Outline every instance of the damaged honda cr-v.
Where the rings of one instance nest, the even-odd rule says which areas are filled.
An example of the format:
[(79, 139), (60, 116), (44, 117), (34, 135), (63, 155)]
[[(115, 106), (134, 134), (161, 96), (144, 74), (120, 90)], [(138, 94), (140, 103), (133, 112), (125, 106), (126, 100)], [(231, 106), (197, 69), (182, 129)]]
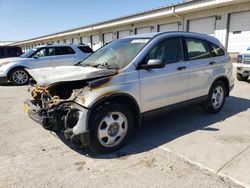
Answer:
[(96, 152), (102, 153), (114, 151), (120, 148), (132, 133), (135, 127), (140, 125), (142, 115), (164, 107), (169, 107), (175, 104), (195, 102), (201, 103), (205, 110), (210, 113), (218, 113), (222, 108), (226, 98), (233, 87), (232, 68), (231, 60), (218, 40), (213, 37), (194, 33), (176, 32), (167, 32), (132, 36), (112, 42), (100, 49), (76, 66), (69, 66), (27, 70), (36, 82), (32, 90), (32, 99), (25, 102), (25, 109), (33, 120), (37, 121), (47, 130), (63, 133), (66, 139), (79, 146), (86, 146)]

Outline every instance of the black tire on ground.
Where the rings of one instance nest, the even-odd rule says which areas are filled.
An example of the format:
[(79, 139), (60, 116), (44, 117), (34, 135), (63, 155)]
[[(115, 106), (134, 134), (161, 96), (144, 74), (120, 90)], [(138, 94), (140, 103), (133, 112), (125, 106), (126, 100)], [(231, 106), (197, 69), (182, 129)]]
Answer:
[(249, 76), (247, 76), (243, 77), (242, 74), (237, 73), (237, 79), (240, 81), (247, 81)]
[[(108, 153), (113, 152), (121, 148), (125, 143), (128, 138), (132, 135), (134, 128), (134, 119), (131, 111), (125, 104), (113, 103), (106, 103), (94, 110), (90, 118), (89, 124), (90, 130), (91, 144), (89, 148), (96, 153)], [(114, 127), (108, 125), (105, 120), (111, 117), (117, 122), (118, 118), (123, 117), (120, 119), (125, 119), (120, 127), (120, 128), (113, 130), (117, 131), (117, 134), (112, 135), (112, 138), (116, 138), (114, 139), (117, 140), (117, 145), (111, 146), (106, 146), (105, 144), (109, 142), (109, 140), (108, 142), (110, 136), (109, 134), (106, 138), (105, 136), (102, 138), (99, 136), (101, 131), (98, 130), (105, 130), (105, 133), (108, 133), (108, 130), (112, 129), (112, 132)], [(123, 132), (122, 136), (118, 136), (119, 130), (119, 129)], [(120, 116), (117, 116), (117, 120), (115, 120), (116, 113), (120, 113)]]
[(28, 84), (30, 76), (29, 75), (25, 70), (21, 68), (17, 68), (17, 69), (12, 70), (9, 75), (9, 78), (12, 84), (18, 86), (24, 85)]
[[(202, 104), (202, 106), (205, 112), (208, 113), (213, 114), (217, 113), (221, 111), (224, 105), (226, 97), (226, 93), (228, 92), (225, 85), (223, 81), (217, 80), (211, 87), (208, 96), (207, 100)], [(222, 95), (219, 95), (218, 97), (214, 97), (212, 96), (216, 96), (216, 92), (219, 92), (216, 90), (222, 91)], [(217, 101), (218, 103), (218, 105), (216, 105)], [(220, 101), (219, 103), (218, 101)]]

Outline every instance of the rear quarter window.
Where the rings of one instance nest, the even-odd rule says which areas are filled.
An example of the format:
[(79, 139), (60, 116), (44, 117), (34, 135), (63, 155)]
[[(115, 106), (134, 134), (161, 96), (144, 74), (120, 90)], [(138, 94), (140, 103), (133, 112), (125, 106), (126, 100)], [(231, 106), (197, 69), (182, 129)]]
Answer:
[(66, 55), (75, 54), (75, 51), (70, 47), (55, 47), (55, 54), (58, 55)]
[(86, 46), (78, 46), (78, 50), (79, 49), (84, 53), (93, 53), (93, 51), (90, 47)]
[(212, 55), (216, 57), (218, 56), (222, 56), (225, 55), (225, 51), (220, 47), (213, 43), (209, 42), (208, 41), (208, 45), (210, 45)]

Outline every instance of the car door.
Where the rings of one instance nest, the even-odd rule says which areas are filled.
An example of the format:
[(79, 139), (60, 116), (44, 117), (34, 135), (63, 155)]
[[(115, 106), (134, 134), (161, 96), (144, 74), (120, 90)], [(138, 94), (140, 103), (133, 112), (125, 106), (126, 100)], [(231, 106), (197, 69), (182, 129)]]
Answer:
[(213, 75), (215, 60), (213, 56), (210, 51), (210, 49), (208, 45), (205, 40), (194, 38), (186, 37), (184, 40), (184, 44), (186, 52), (187, 63), (189, 67), (190, 73), (189, 95), (189, 99), (193, 99), (207, 95), (210, 87), (211, 81), (213, 78), (214, 80)]
[(31, 58), (32, 58), (32, 68), (36, 68), (51, 67), (57, 66), (57, 59), (55, 55), (55, 51), (54, 47), (42, 47), (44, 48), (40, 48), (37, 52), (33, 54)]
[(76, 52), (69, 46), (63, 46), (61, 47), (55, 47), (55, 52), (58, 59), (58, 65), (56, 66), (71, 66), (77, 63), (76, 60), (77, 60), (76, 56)]
[(150, 51), (143, 60), (142, 64), (147, 62), (151, 59), (162, 59), (165, 63), (165, 68), (149, 69), (143, 69), (139, 68), (141, 103), (143, 112), (174, 104), (184, 101), (188, 100), (189, 71), (187, 65), (183, 60), (183, 51), (180, 37), (175, 37), (173, 38), (168, 38), (161, 41), (154, 47)]

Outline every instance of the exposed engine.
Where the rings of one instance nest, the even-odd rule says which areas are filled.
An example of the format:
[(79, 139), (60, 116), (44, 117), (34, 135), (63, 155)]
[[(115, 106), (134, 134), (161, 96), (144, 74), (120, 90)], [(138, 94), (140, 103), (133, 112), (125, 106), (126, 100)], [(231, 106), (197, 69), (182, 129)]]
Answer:
[(72, 130), (79, 120), (79, 110), (73, 102), (74, 98), (74, 90), (81, 89), (87, 85), (85, 81), (81, 83), (77, 82), (61, 83), (51, 86), (47, 88), (43, 87), (35, 86), (31, 92), (33, 99), (26, 102), (27, 103), (33, 103), (28, 105), (33, 106), (33, 110), (31, 110), (27, 113), (34, 113), (30, 115), (32, 119), (40, 123), (45, 129), (56, 132), (63, 132), (66, 139), (72, 139)]

